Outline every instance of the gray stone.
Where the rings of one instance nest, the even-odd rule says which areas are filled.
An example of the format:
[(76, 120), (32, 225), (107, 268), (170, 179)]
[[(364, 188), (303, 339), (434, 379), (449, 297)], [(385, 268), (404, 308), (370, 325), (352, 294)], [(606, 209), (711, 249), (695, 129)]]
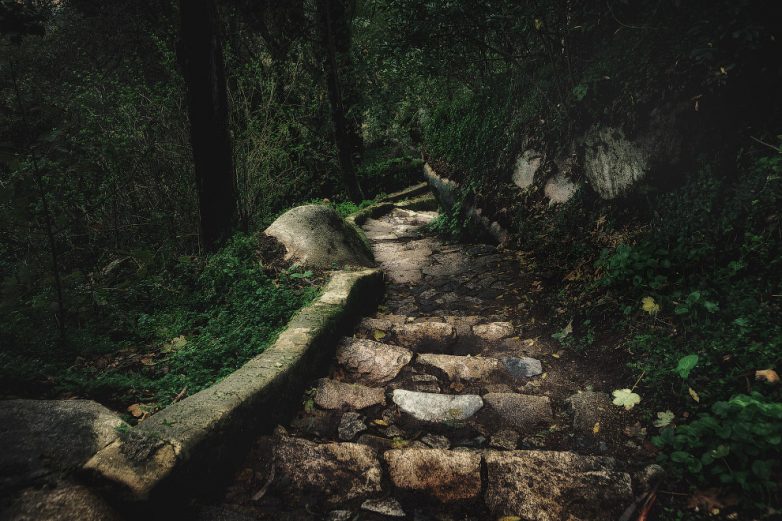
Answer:
[(411, 376), (412, 390), (423, 392), (431, 392), (436, 393), (440, 392), (440, 381), (433, 375), (421, 374)]
[(337, 352), (337, 360), (347, 371), (350, 376), (356, 381), (370, 385), (382, 385), (393, 379), (405, 365), (409, 363), (412, 358), (412, 352), (403, 348), (365, 339), (346, 338), (342, 340)]
[(433, 367), (442, 371), (452, 380), (480, 380), (488, 377), (500, 367), (499, 360), (492, 358), (435, 354), (421, 354), (417, 356), (416, 362), (423, 365)]
[(622, 129), (607, 127), (594, 127), (585, 135), (584, 144), (585, 148), (584, 169), (586, 176), (597, 193), (604, 199), (613, 199), (625, 193), (635, 184), (646, 176), (650, 168), (648, 155), (642, 147), (626, 138)]
[(87, 400), (0, 400), (0, 450), (0, 492), (5, 488), (22, 486), (52, 475), (64, 475), (77, 468), (96, 453), (117, 438), (119, 427), (128, 427), (115, 413), (95, 402)]
[(332, 504), (336, 504), (366, 497), (381, 492), (382, 471), (374, 450), (366, 445), (351, 443), (334, 443), (318, 444), (305, 440), (287, 437), (281, 437), (276, 441), (274, 450), (275, 478), (279, 483), (285, 484), (285, 491), (299, 498), (306, 498), (309, 502), (313, 498)]
[(345, 408), (354, 409), (361, 409), (376, 405), (385, 405), (385, 396), (383, 388), (372, 388), (357, 384), (350, 384), (324, 378), (319, 380), (318, 386), (314, 400), (317, 405), (324, 409), (341, 409)]
[(484, 456), (487, 467), (488, 486), (485, 495), (486, 504), (495, 516), (514, 515), (533, 521), (602, 521), (608, 519), (617, 519), (625, 507), (633, 501), (631, 481), (629, 474), (617, 470), (616, 464), (612, 459), (603, 457), (582, 456), (569, 452), (543, 451), (488, 451)]
[(473, 416), (483, 405), (483, 401), (479, 395), (450, 395), (415, 392), (398, 389), (393, 392), (393, 401), (404, 412), (421, 421), (440, 423), (463, 421)]
[(404, 449), (387, 451), (384, 455), (391, 480), (397, 488), (428, 494), (442, 502), (453, 502), (473, 499), (479, 496), (481, 491), (481, 479), (480, 472), (481, 458), (478, 453), (467, 451), (453, 451), (426, 448), (428, 449)]
[(373, 265), (373, 255), (360, 236), (356, 228), (345, 222), (333, 208), (323, 205), (304, 205), (289, 210), (279, 217), (265, 230), (265, 234), (275, 238), (286, 247), (287, 258), (308, 266), (323, 268), (330, 268), (347, 265), (368, 267)]
[(522, 379), (537, 376), (543, 373), (542, 363), (537, 359), (529, 357), (507, 357), (500, 359), (506, 371), (515, 379)]
[(399, 327), (395, 330), (398, 343), (415, 351), (431, 351), (440, 352), (445, 351), (455, 343), (457, 337), (453, 326), (443, 322), (428, 322), (423, 322), (409, 323)]
[[(580, 434), (585, 435), (592, 435), (594, 427), (598, 423), (606, 423), (605, 419), (613, 414), (611, 398), (605, 393), (590, 391), (584, 391), (571, 396), (564, 401), (569, 405), (573, 414), (573, 429)], [(600, 426), (605, 428), (605, 424)]]
[(432, 434), (430, 433), (423, 436), (420, 440), (422, 442), (426, 445), (431, 448), (442, 449), (446, 449), (450, 448), (450, 440), (445, 436)]
[(473, 333), (481, 339), (489, 341), (494, 341), (513, 336), (515, 330), (511, 322), (492, 322), (485, 324), (481, 324), (473, 326)]
[(534, 181), (534, 176), (541, 166), (544, 156), (543, 154), (534, 150), (528, 149), (523, 152), (517, 159), (512, 177), (513, 183), (520, 188), (524, 189), (532, 185)]
[(368, 428), (362, 420), (362, 416), (360, 414), (350, 411), (352, 412), (347, 412), (342, 415), (338, 429), (338, 436), (341, 441), (351, 441), (358, 434), (366, 430)]
[(489, 445), (493, 448), (497, 448), (507, 450), (512, 450), (516, 449), (520, 435), (516, 431), (510, 430), (502, 430), (492, 434)]
[(553, 416), (549, 398), (545, 396), (529, 395), (510, 393), (489, 393), (482, 397), (488, 409), (498, 415), (503, 423), (521, 430), (528, 431), (540, 425), (551, 421)]
[(361, 508), (363, 510), (379, 514), (389, 517), (401, 518), (406, 515), (399, 502), (391, 497), (386, 499), (379, 499), (367, 500), (362, 503)]
[(549, 178), (544, 186), (544, 194), (549, 200), (549, 204), (561, 204), (569, 201), (578, 190), (578, 186), (574, 183), (566, 176), (561, 173), (558, 173)]

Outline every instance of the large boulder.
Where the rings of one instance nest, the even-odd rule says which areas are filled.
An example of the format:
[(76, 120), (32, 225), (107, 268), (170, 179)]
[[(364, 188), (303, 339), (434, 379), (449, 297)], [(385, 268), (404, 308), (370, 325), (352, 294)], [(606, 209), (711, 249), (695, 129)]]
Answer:
[(128, 426), (114, 413), (97, 403), (89, 400), (0, 400), (0, 446), (4, 448), (0, 453), (0, 492), (7, 488), (14, 488), (44, 479), (55, 478), (69, 473), (119, 436), (116, 429)]
[(621, 129), (606, 127), (594, 127), (587, 132), (584, 141), (585, 150), (584, 165), (585, 173), (595, 191), (604, 199), (613, 199), (625, 193), (634, 185), (648, 174), (650, 168), (649, 161), (649, 155), (645, 147), (627, 138)]
[(374, 263), (371, 251), (356, 228), (345, 222), (335, 210), (329, 206), (313, 204), (296, 207), (286, 212), (275, 220), (265, 231), (266, 235), (273, 237), (283, 244), (287, 251), (286, 259), (312, 267), (329, 269), (348, 265), (371, 267)]

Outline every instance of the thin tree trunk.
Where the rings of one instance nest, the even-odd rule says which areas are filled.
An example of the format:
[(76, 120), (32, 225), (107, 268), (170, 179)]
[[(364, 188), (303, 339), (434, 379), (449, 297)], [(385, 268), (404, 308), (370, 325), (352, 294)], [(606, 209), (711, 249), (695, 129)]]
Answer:
[(31, 146), (31, 155), (34, 179), (40, 200), (50, 253), (57, 300), (58, 314), (57, 318), (59, 343), (63, 345), (65, 341), (65, 307), (59, 267), (59, 262), (54, 231), (53, 221), (49, 207), (42, 176), (38, 165), (37, 156), (32, 144), (31, 127), (29, 123), (27, 112), (22, 99), (16, 75), (15, 65), (12, 60), (10, 69), (16, 97), (17, 105), (23, 120), (25, 132), (25, 143)]
[(363, 195), (356, 176), (354, 156), (360, 156), (361, 144), (359, 129), (348, 121), (345, 96), (340, 79), (340, 61), (349, 65), (349, 30), (345, 7), (341, 0), (317, 0), (316, 6), (321, 43), (324, 56), (323, 67), (325, 72), (335, 140), (340, 164), (343, 183), (348, 196), (355, 203), (361, 202)]
[(236, 191), (231, 139), (229, 129), (229, 115), (224, 64), (220, 37), (218, 13), (215, 0), (180, 0), (181, 31), (180, 58), (187, 89), (193, 153), (198, 192), (200, 215), (200, 235), (203, 248), (208, 252), (215, 251), (230, 235), (236, 223)]

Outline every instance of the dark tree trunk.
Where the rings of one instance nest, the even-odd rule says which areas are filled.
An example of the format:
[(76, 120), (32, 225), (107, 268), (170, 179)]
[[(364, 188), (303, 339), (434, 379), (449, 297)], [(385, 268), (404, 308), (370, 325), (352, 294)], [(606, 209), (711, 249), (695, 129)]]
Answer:
[(344, 186), (350, 199), (357, 204), (364, 198), (356, 176), (355, 163), (360, 160), (362, 149), (362, 142), (360, 134), (360, 126), (356, 117), (349, 117), (349, 110), (355, 101), (350, 89), (345, 87), (349, 82), (345, 81), (351, 72), (350, 51), (350, 25), (346, 5), (347, 0), (317, 0), (317, 18), (323, 56), (323, 66), (327, 84), (334, 133)]
[(180, 0), (181, 36), (179, 56), (187, 89), (192, 145), (197, 183), (200, 213), (200, 234), (203, 247), (206, 251), (214, 251), (229, 237), (236, 221), (236, 192), (231, 140), (229, 130), (229, 117), (225, 71), (220, 37), (218, 11), (214, 0)]

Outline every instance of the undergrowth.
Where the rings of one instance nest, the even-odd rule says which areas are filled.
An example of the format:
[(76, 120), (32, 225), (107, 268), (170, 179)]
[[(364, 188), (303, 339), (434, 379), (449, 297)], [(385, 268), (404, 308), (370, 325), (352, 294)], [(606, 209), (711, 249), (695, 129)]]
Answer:
[(174, 399), (194, 393), (227, 375), (267, 347), (294, 312), (312, 299), (319, 290), (314, 274), (294, 269), (275, 271), (264, 269), (259, 260), (259, 242), (253, 235), (237, 234), (221, 251), (205, 259), (185, 255), (158, 270), (142, 270), (135, 259), (121, 262), (127, 269), (121, 273), (95, 274), (102, 284), (83, 289), (84, 318), (80, 328), (68, 330), (68, 346), (57, 348), (51, 331), (36, 327), (35, 307), (28, 316), (18, 311), (3, 316), (2, 335), (3, 350), (0, 354), (2, 393), (8, 395), (78, 396), (95, 399), (118, 409), (139, 405), (133, 412), (136, 416), (170, 404)]

